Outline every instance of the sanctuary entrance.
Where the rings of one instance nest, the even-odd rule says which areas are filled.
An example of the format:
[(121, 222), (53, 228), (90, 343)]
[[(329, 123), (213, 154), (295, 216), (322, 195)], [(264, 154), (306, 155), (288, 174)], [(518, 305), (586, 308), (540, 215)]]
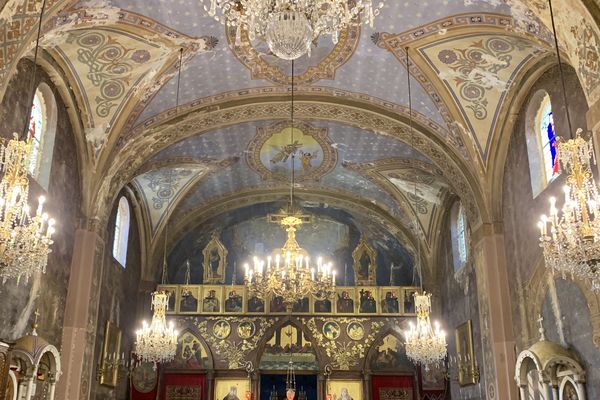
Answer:
[[(260, 400), (286, 400), (286, 373), (272, 374), (261, 374), (260, 379)], [(302, 374), (298, 373), (295, 377), (296, 385), (296, 393), (295, 400), (314, 400), (318, 399), (317, 374)]]

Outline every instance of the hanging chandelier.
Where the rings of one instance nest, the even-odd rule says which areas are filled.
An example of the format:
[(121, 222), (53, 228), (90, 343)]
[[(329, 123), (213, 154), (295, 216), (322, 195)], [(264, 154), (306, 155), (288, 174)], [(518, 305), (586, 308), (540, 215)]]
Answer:
[(421, 294), (415, 293), (414, 298), (417, 317), (417, 323), (410, 322), (410, 328), (404, 332), (405, 340), (405, 346), (407, 357), (417, 364), (426, 366), (442, 362), (446, 356), (447, 352), (446, 333), (440, 327), (439, 323), (436, 321), (433, 329), (430, 322), (431, 302), (431, 294), (424, 292)]
[(340, 32), (351, 24), (359, 24), (363, 22), (372, 27), (375, 18), (380, 12), (385, 0), (380, 1), (375, 8), (372, 0), (210, 0), (210, 4), (204, 6), (209, 16), (230, 28), (236, 28), (236, 44), (240, 45), (243, 32), (247, 32), (248, 38), (252, 42), (256, 39), (260, 39), (266, 42), (271, 50), (277, 57), (287, 60), (296, 59), (307, 53), (310, 55), (310, 48), (313, 41), (324, 35), (331, 35), (334, 45), (338, 42)]
[(150, 325), (145, 321), (143, 321), (143, 327), (136, 332), (136, 337), (135, 352), (142, 361), (155, 363), (154, 364), (172, 361), (176, 353), (178, 332), (174, 329), (174, 325), (171, 320), (167, 325), (165, 315), (170, 295), (167, 291), (156, 291), (152, 293), (152, 301), (153, 317)]
[[(550, 198), (550, 216), (542, 215), (538, 225), (540, 232), (540, 244), (542, 248), (546, 267), (566, 278), (589, 280), (594, 291), (600, 291), (600, 219), (596, 218), (600, 210), (600, 199), (597, 186), (594, 181), (591, 166), (595, 161), (592, 139), (586, 140), (581, 137), (582, 129), (577, 129), (576, 138), (564, 141), (558, 138), (556, 142), (556, 156), (562, 169), (566, 171), (565, 200), (560, 213), (556, 206), (556, 198)], [(556, 32), (552, 1), (548, 0), (549, 7), (564, 101), (569, 132), (573, 132), (563, 70)]]
[[(53, 234), (55, 221), (43, 212), (44, 196), (40, 196), (35, 216), (31, 215), (30, 207), (28, 203), (29, 185), (28, 169), (32, 150), (31, 143), (20, 139), (16, 132), (13, 139), (0, 143), (0, 171), (3, 175), (0, 184), (0, 278), (4, 284), (8, 279), (16, 279), (18, 285), (23, 278), (26, 283), (35, 272), (45, 272)], [(46, 2), (43, 1), (38, 24), (38, 29), (33, 62), (33, 71), (31, 81), (30, 98), (34, 97), (41, 25), (45, 9)], [(23, 137), (27, 137), (29, 130), (29, 114), (24, 128)]]
[(281, 297), (284, 303), (290, 307), (295, 303), (311, 295), (320, 300), (331, 298), (335, 291), (336, 272), (332, 268), (331, 263), (324, 263), (320, 257), (316, 259), (316, 265), (311, 259), (306, 251), (300, 247), (295, 237), (298, 227), (303, 224), (303, 217), (298, 214), (293, 215), (287, 214), (280, 217), (281, 223), (287, 233), (287, 240), (283, 248), (273, 256), (268, 256), (266, 262), (255, 257), (252, 268), (246, 263), (245, 268), (245, 283), (251, 295), (264, 299), (268, 297)]
[(546, 266), (564, 277), (578, 278), (591, 281), (594, 290), (600, 290), (600, 228), (600, 218), (595, 217), (600, 214), (600, 198), (597, 187), (593, 179), (591, 164), (595, 162), (592, 139), (584, 140), (579, 129), (576, 138), (566, 141), (559, 141), (557, 145), (557, 156), (561, 166), (567, 173), (566, 184), (564, 188), (565, 197), (563, 206), (560, 212), (556, 207), (556, 199), (552, 196), (549, 216), (543, 215), (538, 224), (540, 231), (540, 245), (543, 249)]
[[(413, 209), (415, 218), (414, 221), (414, 230), (417, 237), (417, 253), (416, 260), (418, 268), (421, 293), (415, 293), (414, 298), (417, 321), (416, 325), (410, 321), (410, 329), (404, 332), (405, 340), (405, 349), (408, 358), (418, 365), (423, 365), (427, 368), (430, 364), (438, 364), (446, 357), (447, 351), (446, 333), (440, 328), (440, 324), (436, 321), (433, 329), (430, 321), (431, 303), (431, 295), (423, 291), (423, 278), (421, 264), (421, 260), (420, 241), (418, 235), (419, 227), (416, 206)], [(406, 51), (407, 84), (409, 108), (409, 123), (412, 147), (414, 148), (414, 132), (412, 114), (412, 94), (411, 90), (409, 49), (407, 46)], [(417, 186), (418, 180), (414, 180), (414, 199), (418, 199), (418, 190)]]
[[(269, 219), (280, 224), (287, 233), (287, 240), (283, 247), (267, 258), (266, 262), (255, 257), (252, 268), (246, 263), (245, 268), (245, 284), (251, 294), (262, 299), (269, 297), (280, 297), (291, 312), (293, 304), (311, 295), (320, 300), (331, 298), (335, 292), (336, 271), (333, 270), (331, 263), (324, 263), (320, 257), (314, 262), (305, 250), (301, 248), (296, 239), (296, 233), (300, 226), (312, 218), (295, 211), (294, 210), (295, 168), (296, 148), (290, 155), (291, 172), (290, 187), (290, 197), (287, 212), (276, 215), (269, 215)], [(290, 144), (294, 142), (294, 60), (291, 60), (291, 110), (290, 114), (291, 128)]]
[[(135, 352), (142, 361), (152, 362), (155, 368), (157, 363), (162, 363), (171, 361), (176, 354), (178, 333), (175, 329), (172, 321), (167, 325), (165, 314), (168, 308), (170, 293), (167, 291), (156, 291), (152, 293), (152, 303), (151, 308), (153, 312), (152, 320), (150, 325), (143, 321), (141, 329), (136, 332)], [(168, 219), (165, 226), (165, 234), (162, 270), (162, 280), (161, 282), (164, 286), (167, 282), (167, 251)], [(178, 71), (176, 99), (176, 111), (178, 110), (179, 102), (180, 82), (183, 57), (183, 48), (180, 48)], [(168, 218), (170, 207), (170, 198), (168, 198), (164, 216)], [(189, 284), (189, 260), (186, 264), (187, 269), (186, 274), (186, 284)]]

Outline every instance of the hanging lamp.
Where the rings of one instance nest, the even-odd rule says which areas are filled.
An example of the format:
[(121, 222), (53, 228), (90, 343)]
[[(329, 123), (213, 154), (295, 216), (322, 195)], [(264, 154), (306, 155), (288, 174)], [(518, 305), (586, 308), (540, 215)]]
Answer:
[[(417, 236), (417, 255), (416, 260), (418, 268), (420, 288), (420, 292), (414, 294), (415, 307), (417, 318), (416, 324), (410, 321), (410, 328), (404, 332), (405, 340), (405, 348), (407, 357), (416, 364), (426, 366), (433, 365), (441, 363), (446, 356), (447, 352), (446, 334), (441, 328), (439, 323), (436, 321), (433, 328), (430, 321), (431, 305), (431, 294), (427, 293), (423, 290), (423, 281), (418, 222), (416, 207), (413, 208), (415, 218), (414, 225), (414, 229)], [(407, 81), (409, 102), (409, 124), (410, 128), (411, 144), (414, 149), (415, 145), (412, 112), (412, 99), (410, 75), (410, 68), (409, 49), (406, 48)], [(418, 199), (417, 180), (415, 171), (414, 184), (414, 199)]]

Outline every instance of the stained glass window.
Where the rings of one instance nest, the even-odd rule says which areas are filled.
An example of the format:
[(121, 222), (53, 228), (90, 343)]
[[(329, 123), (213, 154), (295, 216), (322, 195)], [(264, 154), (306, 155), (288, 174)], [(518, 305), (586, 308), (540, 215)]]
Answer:
[(37, 178), (39, 171), (42, 147), (44, 132), (46, 128), (46, 115), (44, 102), (42, 93), (38, 90), (35, 94), (33, 101), (30, 117), (28, 133), (28, 140), (31, 144), (31, 155), (28, 170), (32, 177)]
[(114, 229), (113, 252), (113, 257), (120, 263), (122, 267), (126, 267), (126, 261), (128, 242), (128, 236), (130, 224), (130, 208), (127, 199), (123, 196), (119, 200)]
[(539, 120), (540, 125), (539, 127), (540, 141), (542, 148), (544, 170), (547, 183), (558, 175), (558, 161), (556, 157), (556, 148), (555, 146), (556, 140), (553, 117), (552, 106), (548, 95), (542, 102)]

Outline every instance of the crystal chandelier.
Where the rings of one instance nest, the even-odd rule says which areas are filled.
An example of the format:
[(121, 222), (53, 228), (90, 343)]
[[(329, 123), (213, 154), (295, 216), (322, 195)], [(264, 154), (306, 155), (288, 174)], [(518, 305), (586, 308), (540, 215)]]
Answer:
[[(410, 329), (404, 332), (405, 340), (405, 348), (407, 357), (417, 364), (423, 365), (427, 368), (430, 364), (438, 364), (446, 357), (447, 351), (446, 334), (440, 327), (439, 323), (435, 321), (435, 328), (432, 328), (430, 319), (431, 305), (431, 295), (423, 291), (423, 282), (421, 266), (421, 258), (417, 210), (416, 212), (416, 205), (413, 209), (415, 218), (414, 223), (414, 230), (417, 237), (417, 255), (416, 260), (418, 268), (421, 290), (421, 294), (417, 293), (414, 294), (415, 307), (417, 319), (416, 325), (410, 322)], [(412, 102), (410, 74), (410, 65), (409, 50), (407, 46), (406, 51), (407, 83), (409, 107), (409, 123), (412, 147), (414, 148), (414, 132), (412, 116)], [(414, 199), (418, 199), (417, 180), (415, 178), (414, 187)]]
[[(296, 149), (290, 155), (291, 170), (289, 206), (287, 212), (282, 214), (269, 216), (270, 221), (277, 221), (287, 231), (287, 239), (285, 244), (273, 257), (269, 256), (266, 262), (255, 257), (252, 269), (247, 263), (245, 267), (245, 277), (244, 281), (250, 293), (258, 298), (265, 299), (270, 296), (282, 298), (290, 311), (293, 304), (311, 295), (318, 299), (323, 300), (334, 296), (335, 288), (336, 272), (332, 268), (331, 263), (324, 263), (320, 257), (316, 259), (316, 264), (300, 246), (296, 239), (296, 232), (301, 225), (310, 220), (309, 216), (302, 215), (294, 210), (295, 167)], [(291, 63), (292, 74), (291, 91), (291, 134), (290, 143), (294, 143), (294, 59)]]
[(324, 263), (319, 256), (315, 265), (311, 260), (305, 250), (300, 247), (295, 237), (298, 227), (303, 224), (303, 216), (297, 215), (284, 215), (280, 222), (287, 232), (287, 240), (281, 251), (276, 253), (275, 257), (269, 256), (266, 262), (255, 257), (252, 269), (247, 263), (245, 267), (245, 283), (252, 295), (264, 299), (268, 297), (281, 297), (286, 305), (290, 307), (295, 303), (311, 295), (320, 300), (332, 297), (335, 290), (336, 271), (333, 270), (330, 263)]
[(600, 290), (600, 218), (595, 217), (600, 214), (600, 199), (597, 187), (593, 179), (591, 164), (595, 161), (592, 140), (584, 141), (579, 128), (576, 138), (571, 140), (558, 142), (557, 149), (557, 156), (562, 168), (567, 172), (566, 184), (564, 188), (565, 198), (563, 206), (560, 212), (556, 207), (556, 199), (552, 196), (549, 216), (543, 215), (538, 224), (540, 231), (540, 245), (543, 249), (546, 266), (564, 277), (578, 278), (591, 281), (594, 290)]
[(424, 292), (421, 294), (415, 293), (414, 297), (417, 317), (417, 323), (410, 322), (410, 328), (404, 332), (405, 340), (405, 346), (407, 357), (417, 364), (427, 366), (433, 364), (438, 364), (443, 361), (447, 353), (446, 333), (440, 327), (439, 323), (436, 320), (434, 329), (432, 328), (430, 320), (431, 302), (431, 294)]
[(174, 329), (174, 325), (171, 320), (167, 325), (165, 315), (170, 295), (167, 291), (156, 291), (152, 293), (152, 304), (153, 314), (152, 321), (150, 325), (143, 321), (143, 327), (136, 332), (136, 341), (135, 348), (136, 353), (142, 361), (151, 362), (155, 364), (160, 363), (168, 362), (172, 360), (176, 353), (178, 332)]
[[(600, 210), (600, 199), (597, 187), (594, 181), (591, 166), (595, 161), (592, 139), (584, 140), (581, 136), (582, 130), (578, 128), (575, 138), (566, 141), (556, 140), (556, 156), (562, 169), (566, 170), (565, 200), (560, 213), (556, 206), (556, 198), (550, 198), (550, 216), (543, 215), (538, 224), (540, 231), (540, 244), (542, 248), (546, 267), (566, 277), (577, 278), (590, 281), (593, 290), (600, 291), (600, 219), (596, 218)], [(549, 0), (549, 5), (557, 57), (569, 132), (573, 132), (572, 128), (564, 76), (557, 39), (552, 4)]]
[[(52, 242), (51, 236), (55, 231), (54, 225), (55, 221), (43, 212), (44, 196), (40, 197), (35, 215), (31, 216), (30, 207), (28, 203), (29, 185), (28, 169), (32, 150), (31, 143), (20, 139), (16, 132), (13, 140), (3, 141), (0, 145), (0, 171), (3, 175), (0, 184), (0, 278), (4, 284), (8, 279), (16, 279), (18, 285), (23, 277), (26, 283), (35, 272), (45, 272)], [(44, 0), (40, 13), (33, 63), (33, 70), (31, 79), (30, 98), (34, 97), (41, 25), (45, 9), (46, 2)], [(23, 137), (27, 137), (29, 130), (29, 114), (23, 132)]]
[(27, 168), (31, 149), (31, 144), (16, 138), (0, 145), (0, 171), (3, 175), (0, 185), (0, 276), (3, 282), (15, 278), (19, 282), (22, 277), (27, 281), (32, 274), (38, 271), (45, 272), (48, 256), (51, 251), (50, 246), (53, 242), (51, 237), (55, 230), (54, 225), (55, 221), (43, 212), (44, 196), (40, 197), (35, 215), (31, 216), (28, 203), (29, 181)]
[(311, 43), (322, 35), (331, 35), (334, 44), (338, 42), (340, 32), (349, 25), (363, 22), (372, 27), (375, 17), (379, 14), (385, 0), (380, 1), (375, 8), (372, 0), (209, 0), (211, 4), (203, 6), (208, 14), (216, 20), (225, 25), (236, 29), (236, 45), (241, 43), (242, 32), (246, 32), (251, 42), (257, 39), (265, 40), (270, 49), (277, 57), (287, 60), (292, 60), (310, 52)]

